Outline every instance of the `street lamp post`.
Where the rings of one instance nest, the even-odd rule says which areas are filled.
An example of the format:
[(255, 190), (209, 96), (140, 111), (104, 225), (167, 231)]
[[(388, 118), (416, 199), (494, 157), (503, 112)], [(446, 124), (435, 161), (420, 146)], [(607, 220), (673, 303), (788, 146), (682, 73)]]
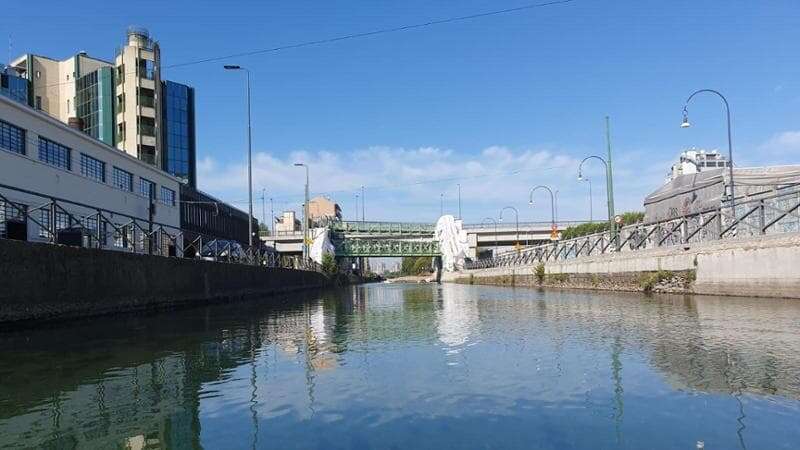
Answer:
[(485, 217), (482, 222), (482, 225), (486, 223), (486, 221), (492, 221), (494, 224), (494, 247), (492, 256), (494, 257), (497, 253), (497, 246), (498, 242), (497, 235), (497, 229), (498, 223), (496, 219), (489, 217)]
[(365, 220), (365, 188), (363, 184), (361, 187), (361, 200), (362, 210), (362, 214), (361, 218), (363, 223)]
[(602, 162), (606, 170), (607, 194), (607, 201), (609, 228), (612, 232), (612, 236), (616, 236), (616, 225), (614, 221), (614, 214), (613, 192), (609, 190), (612, 182), (611, 177), (610, 166), (604, 158), (595, 155), (591, 155), (583, 159), (579, 165), (578, 172), (578, 180), (583, 181), (582, 167), (585, 162), (590, 159), (596, 159)]
[(273, 198), (270, 198), (271, 221), (270, 223), (271, 225), (271, 233), (276, 236), (275, 227), (275, 220), (274, 211)]
[(440, 193), (440, 216), (441, 218), (444, 214), (443, 213), (443, 205), (444, 201), (443, 200), (444, 194), (442, 193)]
[(555, 210), (555, 196), (553, 190), (547, 186), (543, 185), (538, 185), (531, 189), (529, 197), (529, 204), (532, 205), (534, 204), (533, 200), (533, 196), (534, 192), (540, 189), (543, 189), (549, 192), (551, 201), (551, 240), (557, 237), (556, 215)]
[(266, 199), (265, 195), (266, 193), (266, 189), (262, 188), (262, 217), (262, 223), (265, 228), (266, 226), (266, 215), (265, 210), (266, 212), (265, 204), (266, 206)]
[(582, 180), (588, 183), (589, 193), (589, 199), (590, 223), (594, 222), (593, 221), (593, 204), (592, 187), (592, 183), (590, 178), (585, 178)]
[(458, 217), (460, 221), (462, 219), (461, 200), (461, 187), (460, 182), (458, 185), (457, 183), (458, 191)]
[(723, 102), (726, 110), (727, 128), (727, 134), (729, 154), (729, 166), (730, 188), (729, 196), (731, 205), (732, 217), (735, 221), (735, 196), (733, 167), (731, 123), (729, 103), (725, 97), (718, 91), (710, 89), (703, 89), (693, 92), (687, 99), (683, 111), (683, 120), (680, 128), (686, 128), (691, 127), (688, 118), (688, 105), (695, 95), (702, 93), (709, 93), (717, 95)]
[(355, 205), (354, 209), (355, 213), (355, 221), (358, 222), (358, 205), (359, 203), (358, 202), (359, 194), (357, 193), (354, 194), (355, 201)]
[(504, 210), (509, 209), (513, 210), (515, 212), (516, 234), (516, 245), (518, 248), (519, 244), (519, 216), (518, 211), (515, 207), (511, 206), (506, 206), (502, 208), (500, 213), (499, 222), (502, 222), (503, 218), (503, 214)]
[(308, 249), (308, 231), (309, 219), (308, 215), (309, 211), (309, 169), (307, 165), (303, 163), (295, 163), (294, 166), (300, 167), (304, 167), (306, 172), (305, 193), (305, 198), (303, 212), (303, 255), (304, 261), (308, 259), (309, 254)]
[(242, 70), (246, 72), (247, 99), (247, 110), (248, 126), (247, 130), (248, 134), (248, 195), (249, 199), (248, 204), (248, 243), (251, 250), (253, 245), (253, 232), (252, 228), (253, 214), (252, 178), (252, 167), (251, 124), (250, 77), (250, 71), (247, 69), (238, 65), (224, 65), (224, 70)]

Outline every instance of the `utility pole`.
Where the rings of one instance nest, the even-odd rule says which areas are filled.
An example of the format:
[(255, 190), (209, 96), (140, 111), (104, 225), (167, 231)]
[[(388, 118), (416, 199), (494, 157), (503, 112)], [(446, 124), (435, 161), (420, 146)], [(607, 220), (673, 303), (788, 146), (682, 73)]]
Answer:
[(615, 219), (613, 184), (612, 159), (612, 149), (610, 137), (610, 121), (609, 116), (606, 116), (606, 127), (607, 149), (607, 181), (608, 203), (608, 208), (609, 218), (611, 221), (612, 237), (616, 242), (617, 248), (619, 248), (619, 243), (617, 225)]
[(270, 198), (271, 216), (271, 223), (270, 225), (271, 227), (270, 231), (273, 235), (277, 234), (275, 232), (275, 218), (274, 213), (273, 198)]
[(461, 200), (461, 187), (460, 182), (458, 185), (457, 183), (458, 191), (458, 217), (460, 221), (462, 219)]
[(361, 198), (362, 210), (362, 214), (361, 218), (363, 223), (365, 220), (365, 188), (363, 184), (361, 187)]
[(266, 198), (265, 197), (266, 189), (262, 187), (262, 197), (261, 195), (262, 203), (262, 223), (264, 227), (268, 226), (266, 225), (265, 202)]
[(355, 205), (354, 209), (355, 213), (355, 219), (356, 223), (359, 219), (358, 218), (358, 202), (359, 194), (357, 193), (356, 192), (354, 196), (355, 200)]

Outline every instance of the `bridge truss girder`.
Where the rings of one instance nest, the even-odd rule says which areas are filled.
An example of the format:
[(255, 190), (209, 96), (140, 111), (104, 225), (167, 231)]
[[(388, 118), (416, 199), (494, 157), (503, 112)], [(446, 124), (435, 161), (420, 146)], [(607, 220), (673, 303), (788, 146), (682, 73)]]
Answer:
[(338, 234), (354, 235), (389, 236), (407, 237), (418, 236), (433, 236), (435, 232), (435, 224), (421, 223), (378, 222), (348, 221), (337, 221), (330, 225), (331, 231)]
[(336, 257), (382, 257), (441, 256), (438, 241), (385, 240), (369, 239), (345, 239), (335, 244)]

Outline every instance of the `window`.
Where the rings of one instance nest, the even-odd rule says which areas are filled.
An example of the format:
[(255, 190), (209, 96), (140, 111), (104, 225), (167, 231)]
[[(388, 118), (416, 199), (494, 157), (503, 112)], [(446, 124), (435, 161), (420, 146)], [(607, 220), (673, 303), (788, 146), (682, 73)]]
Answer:
[(25, 130), (8, 123), (0, 120), (0, 148), (13, 152), (25, 155)]
[(41, 96), (36, 96), (35, 99), (35, 107), (37, 110), (41, 110), (42, 108), (42, 100)]
[(91, 179), (102, 182), (106, 182), (105, 166), (105, 162), (101, 161), (97, 159), (82, 153), (80, 162), (81, 168), (81, 174)]
[(126, 141), (125, 140), (125, 122), (122, 122), (117, 125), (117, 131), (116, 138), (118, 143)]
[(13, 204), (0, 200), (0, 237), (8, 237), (7, 232), (7, 221), (20, 221), (25, 222), (26, 220), (27, 205), (16, 203)]
[(35, 75), (37, 79), (41, 77), (41, 72), (37, 70), (35, 73)]
[(141, 195), (151, 199), (155, 199), (155, 183), (152, 182), (144, 178), (140, 178), (140, 189), (139, 191)]
[(70, 99), (67, 99), (67, 112), (70, 112)]
[(129, 192), (133, 192), (133, 176), (131, 173), (117, 167), (113, 167), (113, 180), (114, 186), (121, 189)]
[(70, 154), (71, 150), (67, 147), (47, 139), (40, 136), (38, 144), (39, 150), (39, 160), (65, 170), (71, 170), (71, 163)]
[(39, 236), (45, 238), (51, 238), (51, 233), (47, 230), (54, 225), (56, 232), (69, 227), (71, 221), (68, 215), (62, 211), (56, 211), (55, 216), (55, 224), (51, 224), (51, 211), (48, 209), (40, 209), (40, 222), (43, 226), (39, 226)]
[(175, 191), (172, 190), (166, 187), (162, 186), (161, 189), (161, 202), (166, 205), (175, 206), (176, 195)]

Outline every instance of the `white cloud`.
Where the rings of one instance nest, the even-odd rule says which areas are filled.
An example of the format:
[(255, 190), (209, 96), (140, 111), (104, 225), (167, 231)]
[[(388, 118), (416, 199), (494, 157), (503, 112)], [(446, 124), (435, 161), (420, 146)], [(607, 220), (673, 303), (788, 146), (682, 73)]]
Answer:
[[(463, 216), (468, 221), (478, 221), (487, 216), (496, 216), (502, 206), (511, 205), (520, 209), (520, 220), (549, 220), (549, 201), (544, 193), (536, 193), (537, 209), (530, 208), (527, 201), (530, 188), (537, 184), (547, 184), (559, 190), (559, 214), (562, 219), (588, 219), (588, 196), (586, 184), (576, 181), (578, 160), (568, 151), (559, 148), (513, 149), (501, 146), (488, 147), (477, 153), (468, 154), (450, 149), (423, 147), (412, 149), (381, 146), (342, 152), (297, 150), (281, 157), (267, 152), (257, 152), (253, 159), (253, 189), (257, 197), (264, 187), (275, 200), (275, 210), (298, 209), (302, 199), (305, 176), (304, 169), (292, 166), (296, 162), (308, 163), (310, 169), (312, 194), (326, 194), (342, 205), (346, 218), (354, 218), (355, 194), (363, 184), (366, 188), (367, 220), (396, 220), (433, 221), (439, 214), (441, 193), (445, 194), (445, 212), (456, 214), (457, 210), (457, 183), (461, 184)], [(618, 209), (641, 209), (641, 199), (663, 180), (663, 170), (654, 168), (644, 153), (617, 158), (617, 179), (629, 178), (615, 184)], [(200, 188), (243, 207), (246, 197), (247, 173), (245, 160), (224, 164), (207, 156), (198, 163), (198, 177)], [(601, 164), (589, 164), (584, 172), (593, 179), (595, 219), (601, 217), (605, 208), (605, 182)], [(640, 162), (645, 165), (647, 170), (635, 169)]]
[(774, 135), (768, 140), (760, 146), (760, 150), (771, 153), (772, 155), (779, 156), (796, 156), (800, 151), (800, 131), (785, 131)]

